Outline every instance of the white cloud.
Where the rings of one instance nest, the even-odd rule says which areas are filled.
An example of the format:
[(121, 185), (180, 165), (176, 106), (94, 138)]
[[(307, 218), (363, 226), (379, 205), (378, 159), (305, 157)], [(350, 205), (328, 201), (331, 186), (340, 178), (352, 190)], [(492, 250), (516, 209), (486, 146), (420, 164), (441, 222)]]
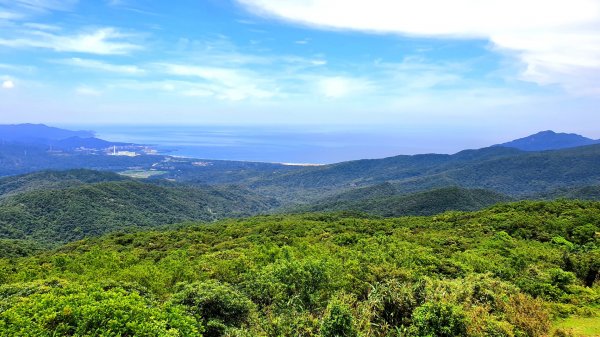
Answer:
[(199, 83), (193, 88), (182, 91), (189, 96), (208, 96), (208, 92), (217, 99), (236, 101), (248, 99), (267, 99), (275, 96), (277, 90), (272, 88), (270, 83), (268, 83), (258, 75), (243, 69), (232, 69), (217, 67), (206, 67), (177, 64), (157, 64), (167, 74), (185, 77), (195, 77), (200, 79), (204, 82)]
[(26, 9), (34, 11), (66, 11), (71, 9), (78, 1), (76, 0), (0, 0), (0, 4), (15, 8), (19, 8)]
[(76, 5), (77, 1), (75, 0), (0, 0), (0, 20), (16, 21), (26, 19), (30, 17), (46, 14), (52, 11), (69, 11)]
[(15, 20), (20, 19), (24, 17), (22, 14), (14, 12), (3, 10), (0, 7), (0, 20)]
[(99, 96), (103, 93), (101, 91), (87, 86), (81, 86), (76, 88), (75, 87), (75, 92), (77, 95), (84, 96)]
[(2, 82), (2, 88), (5, 89), (13, 89), (15, 86), (14, 82), (11, 80), (6, 80)]
[(32, 22), (28, 22), (23, 24), (24, 27), (31, 28), (36, 30), (49, 31), (60, 31), (61, 29), (59, 26), (44, 24)]
[(25, 73), (32, 73), (37, 69), (33, 66), (18, 65), (10, 64), (6, 64), (0, 63), (0, 69), (4, 69), (10, 71), (10, 72)]
[(120, 32), (114, 28), (108, 27), (89, 32), (81, 33), (74, 35), (60, 35), (38, 30), (26, 32), (23, 36), (8, 39), (6, 38), (0, 38), (0, 46), (16, 48), (42, 48), (51, 49), (60, 52), (73, 52), (106, 55), (116, 55), (127, 54), (133, 51), (141, 49), (141, 46), (125, 41), (130, 36)]
[(363, 93), (370, 89), (371, 85), (367, 80), (337, 76), (335, 77), (325, 77), (318, 80), (318, 89), (321, 94), (327, 98), (335, 99), (345, 97), (352, 94)]
[(142, 74), (146, 71), (137, 66), (133, 65), (120, 65), (112, 64), (96, 60), (76, 58), (71, 58), (56, 61), (59, 63), (77, 67), (106, 72), (134, 75)]
[(559, 84), (572, 91), (591, 90), (600, 92), (600, 82), (591, 80), (586, 74), (592, 73), (596, 79), (600, 69), (600, 1), (594, 0), (437, 0), (406, 1), (400, 0), (361, 0), (351, 1), (329, 0), (236, 0), (256, 13), (320, 28), (337, 29), (347, 29), (380, 33), (393, 33), (405, 35), (456, 38), (484, 38), (490, 40), (498, 49), (512, 53), (526, 65), (523, 79), (541, 84)]

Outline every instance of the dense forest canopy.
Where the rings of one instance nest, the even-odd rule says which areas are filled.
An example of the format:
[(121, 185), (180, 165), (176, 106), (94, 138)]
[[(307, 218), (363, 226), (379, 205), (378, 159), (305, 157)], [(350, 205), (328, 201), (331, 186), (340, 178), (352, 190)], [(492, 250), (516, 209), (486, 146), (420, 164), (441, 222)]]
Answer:
[[(161, 232), (116, 233), (104, 237), (74, 242), (57, 250), (23, 258), (0, 259), (0, 336), (13, 336), (20, 330), (38, 336), (103, 334), (107, 336), (143, 335), (147, 336), (239, 336), (543, 336), (554, 330), (553, 323), (567, 317), (595, 317), (600, 303), (600, 203), (576, 201), (526, 202), (499, 205), (473, 213), (453, 212), (427, 217), (376, 218), (341, 213), (333, 214), (274, 215), (188, 226)], [(569, 334), (560, 329), (555, 336)]]

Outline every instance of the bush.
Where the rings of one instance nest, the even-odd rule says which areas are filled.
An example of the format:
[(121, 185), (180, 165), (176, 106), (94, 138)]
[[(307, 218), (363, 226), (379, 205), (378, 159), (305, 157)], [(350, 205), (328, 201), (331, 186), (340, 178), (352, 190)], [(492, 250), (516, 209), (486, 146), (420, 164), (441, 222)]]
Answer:
[(436, 337), (454, 337), (467, 336), (467, 329), (466, 318), (461, 308), (448, 303), (428, 302), (414, 310), (413, 316), (413, 322), (410, 328), (411, 335), (417, 337), (425, 336)]
[(252, 302), (243, 294), (229, 284), (220, 283), (219, 281), (209, 280), (210, 281), (181, 285), (179, 291), (174, 294), (171, 300), (171, 303), (184, 306), (189, 313), (206, 326), (205, 336), (222, 336), (228, 326), (233, 327), (239, 327), (248, 322), (249, 317), (254, 307)]
[(504, 310), (508, 321), (516, 327), (516, 336), (522, 336), (533, 337), (545, 335), (548, 332), (551, 325), (548, 311), (545, 306), (543, 301), (538, 299), (534, 299), (524, 294), (520, 293), (510, 297), (508, 301), (505, 304)]
[(106, 291), (98, 287), (86, 288), (70, 286), (66, 288), (55, 288), (48, 292), (42, 293), (35, 293), (30, 296), (13, 299), (12, 305), (0, 314), (0, 336), (5, 337), (20, 336), (25, 330), (28, 336), (95, 336), (112, 337), (125, 336), (170, 337), (199, 336), (200, 326), (180, 308), (175, 306), (169, 306), (162, 308), (142, 297), (135, 292), (131, 293), (119, 288), (114, 288)]
[(389, 327), (410, 326), (413, 311), (425, 301), (426, 293), (426, 283), (424, 280), (414, 283), (401, 283), (396, 280), (375, 285), (370, 293), (368, 298), (371, 309), (371, 322), (383, 327)]
[(588, 242), (593, 241), (595, 237), (595, 233), (599, 230), (597, 226), (590, 224), (579, 226), (574, 228), (571, 236), (574, 242), (581, 244), (584, 244)]
[(552, 337), (575, 337), (575, 334), (570, 330), (562, 329), (558, 329), (553, 333)]
[(344, 298), (336, 298), (331, 301), (327, 307), (321, 328), (321, 337), (354, 337), (358, 336), (355, 326), (355, 320), (350, 306)]

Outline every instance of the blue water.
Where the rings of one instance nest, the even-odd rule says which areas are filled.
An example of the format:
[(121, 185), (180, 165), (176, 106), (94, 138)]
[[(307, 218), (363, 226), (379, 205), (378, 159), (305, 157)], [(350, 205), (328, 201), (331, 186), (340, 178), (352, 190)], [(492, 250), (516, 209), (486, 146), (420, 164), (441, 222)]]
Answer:
[(84, 126), (80, 128), (95, 130), (98, 138), (115, 141), (154, 145), (161, 152), (176, 155), (196, 158), (269, 162), (325, 164), (358, 159), (387, 157), (402, 154), (433, 153), (453, 153), (482, 142), (463, 135), (442, 138), (440, 130), (424, 130), (396, 129), (384, 131), (376, 128), (329, 128), (309, 126), (303, 127), (292, 127), (274, 126), (270, 127), (190, 126), (112, 126)]

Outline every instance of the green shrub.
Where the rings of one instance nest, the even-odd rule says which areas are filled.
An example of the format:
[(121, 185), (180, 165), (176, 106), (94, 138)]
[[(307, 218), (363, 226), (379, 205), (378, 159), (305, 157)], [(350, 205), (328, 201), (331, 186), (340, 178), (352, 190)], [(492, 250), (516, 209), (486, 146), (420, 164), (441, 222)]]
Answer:
[(371, 323), (384, 327), (389, 327), (410, 326), (413, 311), (425, 301), (426, 293), (426, 281), (421, 281), (414, 283), (408, 282), (402, 283), (394, 280), (389, 282), (384, 283), (373, 286), (372, 290), (369, 294), (368, 300), (371, 307)]
[(249, 317), (254, 307), (253, 303), (242, 293), (230, 285), (214, 280), (208, 281), (181, 285), (179, 291), (174, 294), (171, 300), (171, 303), (182, 306), (200, 322), (204, 323), (206, 327), (205, 336), (222, 336), (228, 326), (235, 327), (239, 327), (248, 322)]
[(200, 336), (200, 325), (191, 317), (186, 315), (182, 308), (175, 306), (162, 307), (145, 299), (135, 292), (131, 293), (119, 288), (104, 290), (98, 287), (89, 288), (69, 286), (65, 288), (55, 288), (45, 293), (35, 293), (29, 296), (13, 298), (12, 305), (0, 314), (0, 337), (26, 336), (88, 336), (117, 337), (124, 336), (169, 337)]
[(410, 330), (411, 335), (417, 337), (427, 336), (434, 337), (456, 337), (467, 336), (467, 327), (465, 315), (460, 307), (448, 303), (428, 302), (419, 307), (414, 311), (412, 319), (413, 321)]
[(358, 336), (355, 326), (355, 320), (350, 305), (342, 298), (335, 298), (328, 304), (321, 328), (321, 337), (354, 337)]
[(584, 244), (591, 241), (595, 240), (595, 234), (600, 230), (597, 226), (590, 224), (579, 226), (574, 228), (571, 236), (574, 242), (581, 244)]

